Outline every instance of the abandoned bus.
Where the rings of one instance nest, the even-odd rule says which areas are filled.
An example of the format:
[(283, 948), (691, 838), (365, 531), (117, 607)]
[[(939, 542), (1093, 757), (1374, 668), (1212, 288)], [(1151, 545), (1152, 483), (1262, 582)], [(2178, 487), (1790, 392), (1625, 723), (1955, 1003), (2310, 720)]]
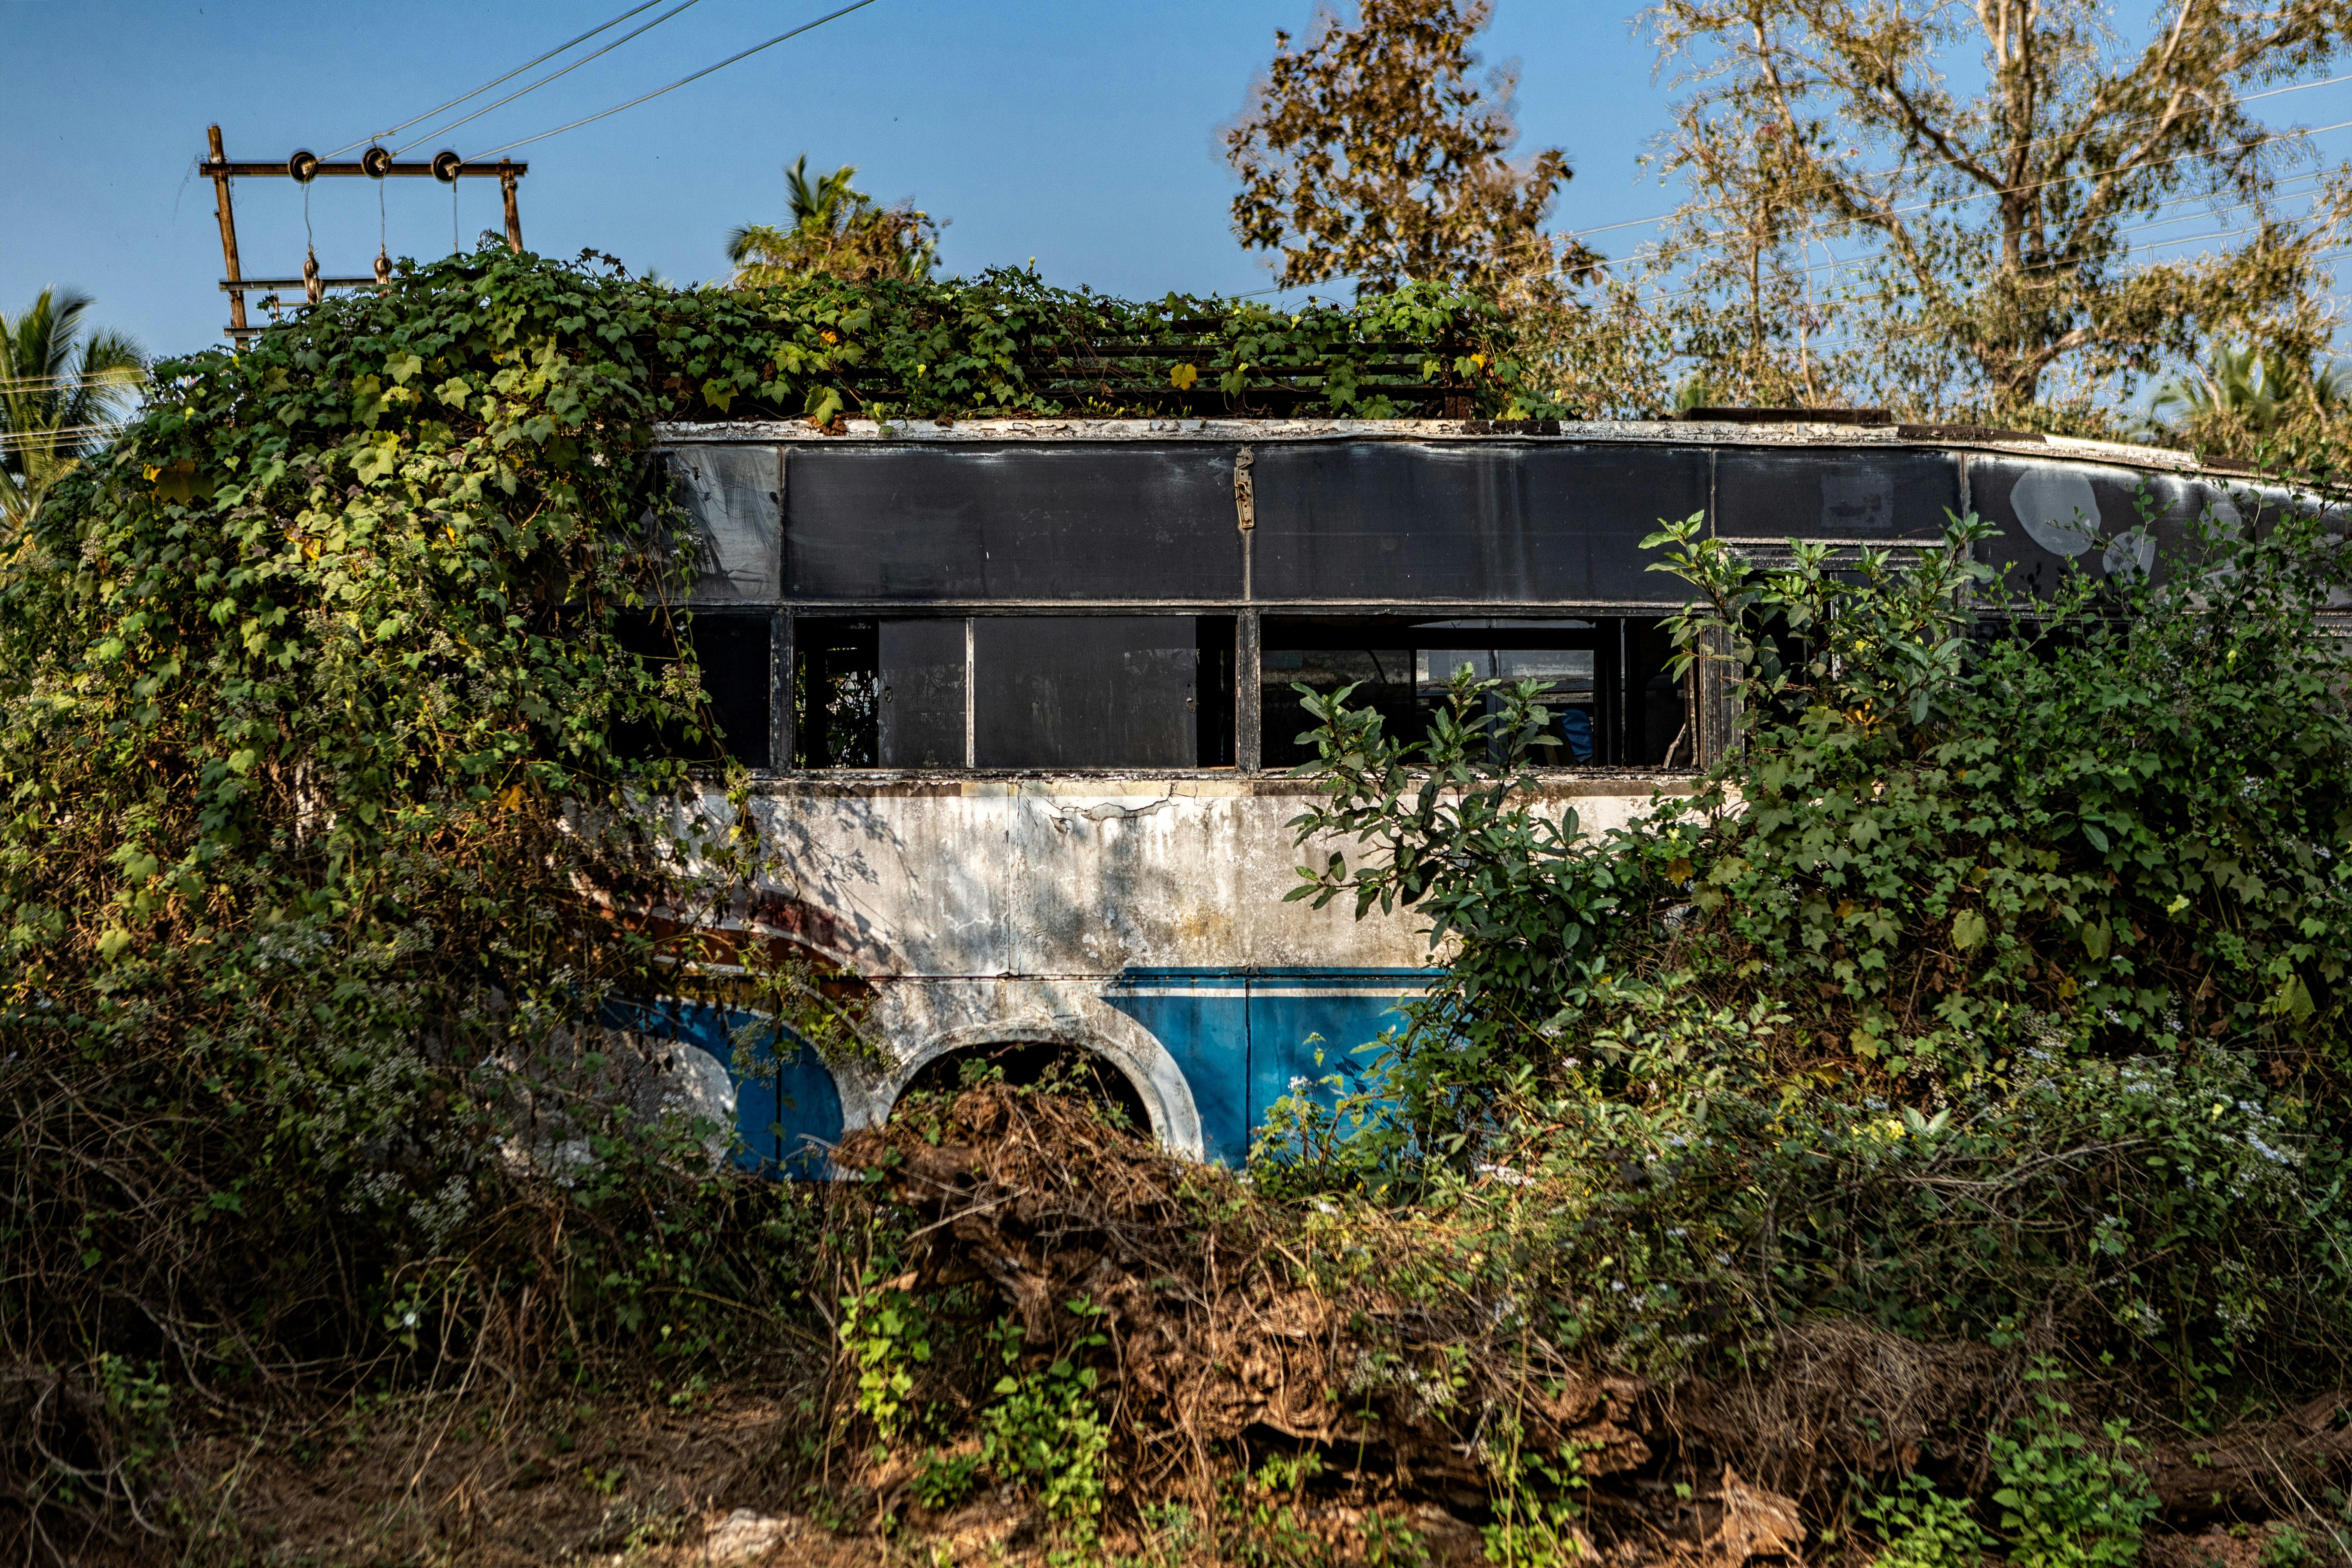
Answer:
[(1987, 554), (2016, 582), (2050, 581), (2070, 559), (2096, 575), (2149, 569), (2158, 551), (2208, 510), (2226, 527), (2265, 501), (2172, 452), (1961, 427), (1718, 419), (1635, 424), (1234, 420), (994, 420), (941, 426), (690, 425), (657, 432), (700, 548), (694, 637), (730, 752), (756, 772), (755, 811), (782, 870), (754, 908), (755, 924), (863, 977), (889, 1067), (830, 1069), (809, 1051), (739, 1074), (723, 1011), (647, 1002), (634, 1022), (703, 1052), (751, 1164), (796, 1174), (822, 1173), (825, 1144), (975, 1053), (1087, 1052), (1161, 1142), (1194, 1156), (1239, 1164), (1270, 1104), (1375, 1038), (1431, 972), (1415, 919), (1284, 901), (1302, 857), (1286, 825), (1306, 805), (1299, 691), (1347, 685), (1411, 736), (1454, 669), (1550, 682), (1559, 731), (1543, 788), (1594, 831), (1624, 823), (1720, 753), (1734, 715), (1712, 677), (1675, 682), (1661, 623), (1683, 598), (1639, 542), (1666, 520), (1704, 512), (1712, 533), (1769, 557), (1796, 537), (1850, 551), (1932, 542), (1950, 513), (1974, 509), (2000, 529)]

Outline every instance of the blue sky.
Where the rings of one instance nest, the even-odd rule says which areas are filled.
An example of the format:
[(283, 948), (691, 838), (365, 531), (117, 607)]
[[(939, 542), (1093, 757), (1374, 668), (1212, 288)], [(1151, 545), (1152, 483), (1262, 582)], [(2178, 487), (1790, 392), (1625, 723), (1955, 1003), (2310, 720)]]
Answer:
[[(782, 165), (804, 150), (818, 169), (856, 163), (861, 187), (886, 202), (908, 197), (947, 221), (942, 254), (951, 272), (1035, 260), (1049, 281), (1134, 296), (1266, 289), (1269, 268), (1232, 238), (1228, 209), (1234, 184), (1216, 142), (1272, 51), (1275, 28), (1307, 29), (1313, 0), (1206, 0), (1155, 5), (1076, 0), (878, 0), (875, 4), (642, 106), (523, 149), (522, 222), (530, 247), (558, 256), (592, 247), (682, 283), (721, 276), (727, 229), (783, 212)], [(368, 6), (264, 0), (0, 0), (0, 310), (16, 310), (48, 282), (97, 295), (99, 318), (163, 353), (221, 342), (220, 258), (209, 183), (192, 176), (208, 122), (221, 122), (232, 158), (279, 160), (300, 146), (324, 154), (453, 98), (626, 8), (633, 0), (391, 0)], [(1675, 197), (1640, 160), (1668, 125), (1672, 90), (1635, 26), (1639, 0), (1499, 0), (1482, 49), (1488, 63), (1518, 62), (1521, 147), (1562, 146), (1578, 172), (1555, 205), (1555, 223), (1622, 255), (1647, 231), (1614, 226), (1665, 212)], [(446, 137), (429, 121), (400, 137), (474, 154), (616, 105), (832, 9), (844, 0), (697, 0), (673, 20)], [(329, 274), (364, 272), (382, 236), (395, 256), (444, 254), (452, 243), (452, 195), (435, 181), (321, 180), (309, 189), (308, 231)], [(236, 184), (238, 228), (247, 277), (298, 273), (306, 240), (304, 192), (289, 180), (249, 180)], [(2297, 92), (2265, 106), (2273, 123), (2319, 125), (2352, 119), (2352, 82)], [(495, 181), (462, 184), (455, 226), (465, 242), (499, 221)], [(2352, 131), (2310, 143), (2332, 158), (2352, 147)], [(666, 13), (665, 0), (596, 43)], [(2168, 235), (2219, 227), (2208, 216)]]
[[(1154, 5), (1066, 0), (879, 0), (874, 5), (627, 112), (530, 147), (520, 201), (527, 243), (551, 255), (593, 247), (680, 282), (721, 275), (727, 229), (783, 210), (782, 166), (805, 149), (814, 167), (857, 163), (860, 186), (884, 201), (908, 197), (948, 222), (941, 251), (950, 271), (1036, 260), (1048, 280), (1130, 295), (1267, 288), (1268, 268), (1233, 239), (1227, 212), (1234, 184), (1217, 150), (1217, 128), (1239, 110), (1279, 26), (1304, 32), (1312, 0), (1215, 0)], [(629, 0), (331, 5), (211, 0), (0, 0), (0, 58), (7, 61), (0, 137), (12, 174), (0, 186), (0, 308), (13, 311), (52, 281), (98, 296), (98, 315), (161, 353), (215, 342), (226, 315), (210, 182), (190, 177), (209, 122), (222, 123), (230, 157), (281, 159), (299, 146), (324, 153), (461, 93), (626, 8)], [(1575, 229), (1658, 213), (1673, 204), (1636, 159), (1665, 121), (1669, 93), (1632, 27), (1632, 5), (1500, 0), (1485, 58), (1520, 61), (1521, 146), (1562, 145), (1578, 172), (1555, 208), (1558, 223)], [(834, 8), (841, 0), (699, 0), (689, 10), (599, 59), (408, 156), (479, 152), (608, 108)], [(452, 235), (450, 190), (431, 180), (322, 180), (309, 188), (309, 225), (328, 274), (363, 272), (384, 233), (394, 256), (446, 253)], [(240, 247), (247, 276), (292, 276), (305, 251), (304, 193), (291, 182), (250, 180), (236, 185)], [(465, 239), (499, 222), (495, 181), (463, 184), (457, 226)]]

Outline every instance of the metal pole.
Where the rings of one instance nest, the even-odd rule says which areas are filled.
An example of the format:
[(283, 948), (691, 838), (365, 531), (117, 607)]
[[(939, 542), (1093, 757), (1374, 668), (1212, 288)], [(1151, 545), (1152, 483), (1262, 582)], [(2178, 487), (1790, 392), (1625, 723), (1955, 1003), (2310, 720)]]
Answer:
[[(213, 177), (216, 192), (216, 214), (220, 231), (226, 279), (231, 284), (242, 280), (228, 174), (217, 172)], [(244, 293), (240, 289), (230, 290), (233, 342), (243, 343), (239, 335), (247, 327)], [(209, 161), (217, 166), (226, 163), (221, 128), (215, 123), (208, 128)]]
[(510, 162), (502, 160), (498, 169), (502, 192), (507, 240), (511, 252), (520, 256), (523, 250), (517, 195), (517, 180), (514, 167)]

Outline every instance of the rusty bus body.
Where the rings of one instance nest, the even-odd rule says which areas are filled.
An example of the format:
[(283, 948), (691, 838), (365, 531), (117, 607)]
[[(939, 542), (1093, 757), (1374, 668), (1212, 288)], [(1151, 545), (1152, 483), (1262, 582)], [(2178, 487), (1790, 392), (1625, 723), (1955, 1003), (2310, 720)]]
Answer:
[(2049, 584), (2071, 559), (2096, 576), (2147, 569), (2201, 516), (2242, 528), (2280, 501), (2167, 451), (1957, 428), (1685, 423), (996, 420), (938, 426), (694, 425), (656, 433), (701, 553), (693, 600), (698, 646), (730, 752), (755, 770), (754, 807), (781, 868), (754, 921), (863, 976), (889, 1065), (830, 1070), (805, 1050), (771, 1073), (735, 1074), (724, 1014), (664, 1002), (639, 1010), (726, 1065), (746, 1162), (801, 1174), (821, 1171), (823, 1143), (878, 1116), (932, 1062), (1009, 1043), (1078, 1048), (1111, 1063), (1163, 1142), (1196, 1156), (1238, 1163), (1273, 1100), (1349, 1063), (1429, 977), (1430, 954), (1414, 920), (1284, 901), (1302, 857), (1288, 827), (1312, 786), (1291, 776), (1304, 724), (1294, 683), (1326, 689), (1349, 679), (1397, 726), (1412, 726), (1454, 668), (1551, 681), (1563, 710), (1546, 788), (1591, 831), (1627, 823), (1720, 752), (1734, 715), (1713, 681), (1675, 682), (1660, 623), (1684, 597), (1639, 542), (1661, 523), (1704, 511), (1709, 531), (1769, 557), (1794, 536), (1852, 550), (1930, 544), (1950, 513), (1975, 510), (2001, 529), (1985, 554), (2020, 584)]

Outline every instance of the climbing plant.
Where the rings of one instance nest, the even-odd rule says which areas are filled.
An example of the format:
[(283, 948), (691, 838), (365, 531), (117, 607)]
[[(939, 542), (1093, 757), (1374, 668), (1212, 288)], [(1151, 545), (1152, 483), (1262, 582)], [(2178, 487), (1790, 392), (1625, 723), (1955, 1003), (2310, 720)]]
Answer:
[(9, 1105), (0, 1347), (43, 1366), (121, 1354), (195, 1376), (268, 1376), (464, 1344), (514, 1290), (572, 1289), (577, 1331), (705, 1343), (693, 1302), (790, 1298), (786, 1254), (755, 1246), (758, 1225), (706, 1223), (712, 1202), (789, 1218), (787, 1198), (713, 1179), (689, 1128), (654, 1135), (602, 1114), (615, 1073), (595, 1026), (608, 999), (679, 987), (707, 956), (752, 970), (747, 994), (827, 1050), (858, 1049), (853, 1003), (781, 944), (711, 947), (721, 913), (762, 864), (737, 773), (691, 762), (717, 751), (691, 645), (654, 427), (660, 420), (957, 418), (992, 414), (1509, 412), (1515, 374), (1490, 312), (1434, 289), (1294, 313), (1199, 298), (1132, 304), (1002, 271), (971, 281), (809, 278), (759, 289), (674, 291), (589, 257), (569, 265), (491, 249), (399, 271), (383, 292), (322, 303), (249, 345), (160, 363), (147, 407), (0, 550), (0, 1090)]

